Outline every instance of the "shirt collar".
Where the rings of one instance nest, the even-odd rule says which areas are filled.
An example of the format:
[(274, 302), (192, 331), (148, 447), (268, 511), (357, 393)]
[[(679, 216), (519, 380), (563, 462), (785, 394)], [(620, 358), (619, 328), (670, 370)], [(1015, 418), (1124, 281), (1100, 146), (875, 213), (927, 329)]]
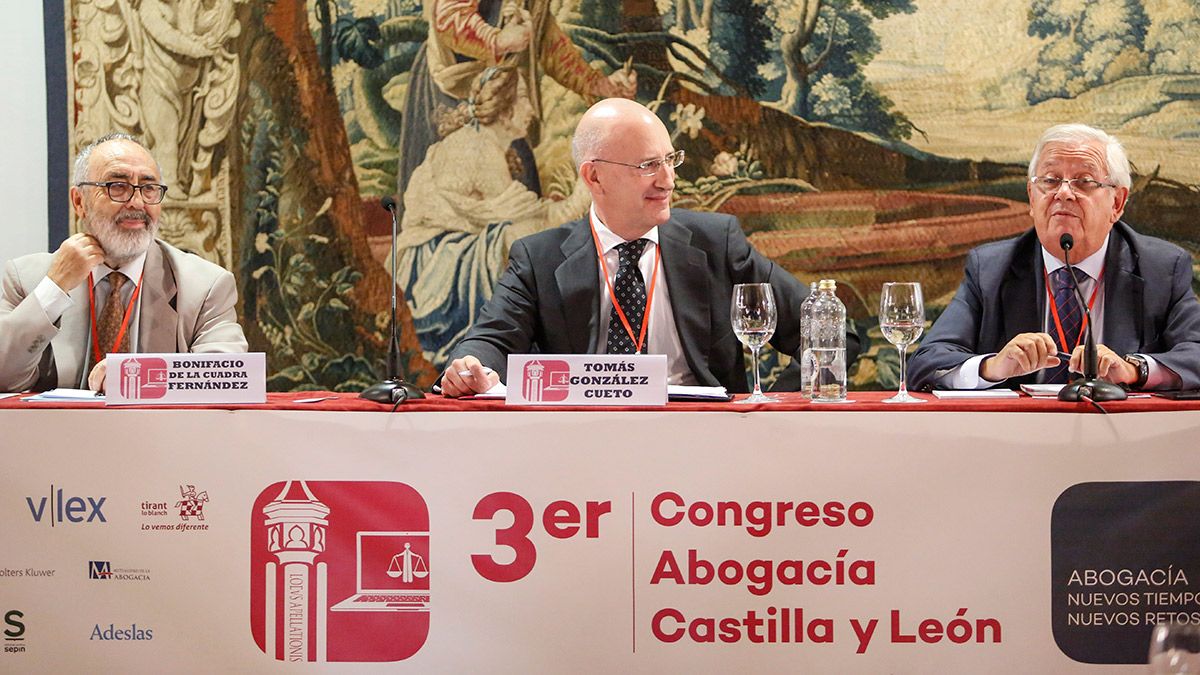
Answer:
[[(119, 270), (129, 279), (136, 283), (141, 277), (146, 258), (147, 252), (144, 252), (137, 257), (119, 268)], [(93, 270), (93, 276), (97, 285), (110, 273), (114, 270), (102, 262)]]
[[(626, 241), (614, 233), (605, 225), (596, 212), (594, 204), (589, 209), (591, 222), (594, 226), (598, 238), (604, 254), (609, 253), (612, 249), (621, 244), (626, 243)], [(639, 237), (648, 240), (658, 246), (659, 236), (658, 225)]]
[[(1104, 267), (1105, 258), (1110, 239), (1106, 237), (1100, 249), (1086, 258), (1073, 264), (1074, 268), (1084, 272), (1092, 279), (1099, 279)], [(1057, 258), (1042, 246), (1042, 254), (1046, 272), (1050, 274), (1065, 266), (1065, 263)]]

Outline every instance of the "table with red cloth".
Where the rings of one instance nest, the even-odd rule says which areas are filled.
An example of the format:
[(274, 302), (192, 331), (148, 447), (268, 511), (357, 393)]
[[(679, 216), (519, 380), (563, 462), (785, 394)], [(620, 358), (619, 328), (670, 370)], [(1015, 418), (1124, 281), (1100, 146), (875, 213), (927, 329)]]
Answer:
[[(429, 397), (391, 408), (343, 392), (270, 393), (265, 405), (105, 407), (101, 402), (35, 402), (12, 396), (0, 401), (0, 629), (6, 637), (0, 670), (58, 672), (103, 666), (114, 670), (263, 671), (275, 660), (356, 661), (403, 672), (584, 670), (814, 672), (1141, 672), (1124, 651), (1106, 647), (1133, 639), (1143, 660), (1151, 620), (1200, 587), (1189, 522), (1170, 519), (1200, 506), (1189, 491), (1200, 479), (1200, 402), (1141, 397), (1094, 406), (1043, 399), (925, 399), (925, 404), (882, 404), (889, 392), (851, 392), (849, 404), (815, 404), (793, 393), (772, 404), (673, 402), (664, 407), (510, 407), (502, 401)], [(1172, 563), (1170, 583), (1151, 588), (1102, 584), (1146, 551)], [(388, 610), (356, 611), (352, 599), (389, 590), (408, 598)], [(1072, 524), (1095, 515), (1096, 551)], [(1063, 560), (1090, 554), (1094, 563), (1062, 577)], [(1128, 543), (1125, 557), (1103, 566), (1113, 541)]]

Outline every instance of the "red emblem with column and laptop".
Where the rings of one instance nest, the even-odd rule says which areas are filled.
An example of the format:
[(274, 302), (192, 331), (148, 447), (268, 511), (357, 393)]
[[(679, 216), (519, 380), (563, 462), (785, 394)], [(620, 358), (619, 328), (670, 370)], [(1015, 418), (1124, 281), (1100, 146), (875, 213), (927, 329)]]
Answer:
[(566, 400), (569, 392), (570, 370), (569, 366), (565, 361), (557, 360), (542, 360), (536, 359), (527, 362), (524, 366), (522, 392), (524, 400), (530, 402), (545, 402)]
[(166, 394), (168, 387), (168, 370), (166, 361), (160, 358), (146, 358), (132, 357), (123, 359), (119, 362), (120, 382), (120, 391), (122, 396), (129, 400), (162, 398)]
[(430, 589), (432, 566), (430, 558), (428, 509), (421, 495), (405, 484), (392, 482), (289, 481), (273, 484), (260, 493), (251, 511), (251, 593), (250, 614), (252, 635), (262, 651), (276, 660), (303, 662), (380, 662), (404, 660), (418, 651), (428, 636), (431, 610)]

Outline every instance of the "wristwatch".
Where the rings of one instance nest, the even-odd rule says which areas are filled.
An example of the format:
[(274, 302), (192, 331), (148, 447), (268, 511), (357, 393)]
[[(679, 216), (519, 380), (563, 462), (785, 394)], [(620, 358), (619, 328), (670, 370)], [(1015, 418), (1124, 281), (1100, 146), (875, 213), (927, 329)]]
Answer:
[(1140, 389), (1145, 386), (1149, 376), (1149, 363), (1147, 359), (1140, 355), (1136, 354), (1128, 354), (1123, 357), (1125, 361), (1136, 368), (1137, 372), (1137, 379), (1130, 386), (1131, 389)]

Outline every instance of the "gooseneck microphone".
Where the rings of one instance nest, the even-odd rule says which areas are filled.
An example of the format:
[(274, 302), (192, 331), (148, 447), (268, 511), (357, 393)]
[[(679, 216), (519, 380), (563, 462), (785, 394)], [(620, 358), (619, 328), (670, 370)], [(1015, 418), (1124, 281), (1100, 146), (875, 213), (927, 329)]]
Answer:
[(382, 199), (381, 204), (391, 215), (392, 224), (391, 245), (391, 275), (390, 336), (386, 367), (387, 380), (369, 387), (360, 394), (361, 398), (385, 404), (398, 404), (406, 400), (425, 398), (424, 394), (415, 385), (405, 382), (399, 373), (399, 343), (397, 321), (397, 309), (398, 295), (396, 283), (396, 265), (398, 230), (398, 221), (395, 198), (389, 195)]
[[(1089, 400), (1096, 402), (1122, 400), (1127, 398), (1125, 390), (1116, 384), (1098, 378), (1098, 357), (1093, 331), (1093, 323), (1088, 303), (1081, 291), (1073, 268), (1070, 262), (1070, 252), (1074, 244), (1073, 236), (1069, 233), (1062, 233), (1059, 242), (1071, 281), (1074, 293), (1085, 315), (1086, 329), (1082, 376), (1067, 384), (1059, 391), (1058, 400), (1073, 402)], [(1067, 352), (1067, 345), (1063, 345), (1063, 351)]]

